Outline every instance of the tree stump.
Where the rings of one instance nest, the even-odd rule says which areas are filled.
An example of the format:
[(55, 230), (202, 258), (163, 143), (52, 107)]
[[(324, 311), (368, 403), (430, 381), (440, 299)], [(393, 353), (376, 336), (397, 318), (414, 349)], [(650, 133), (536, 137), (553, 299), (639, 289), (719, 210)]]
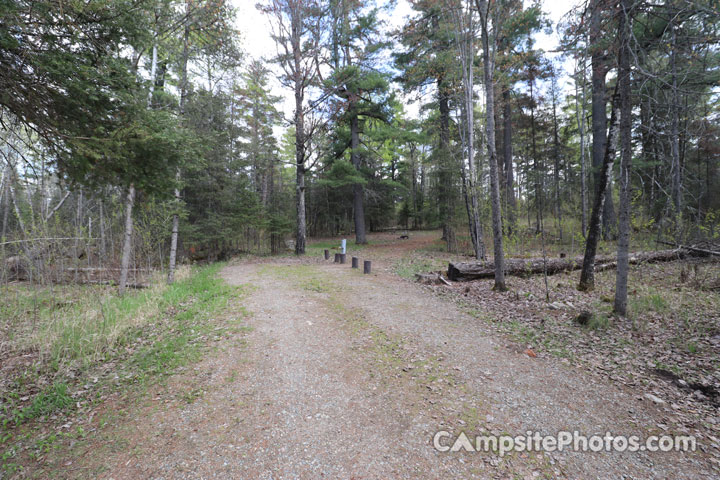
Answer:
[(341, 264), (345, 264), (346, 262), (346, 255), (345, 253), (341, 253), (340, 256), (340, 262)]
[(371, 272), (371, 261), (366, 260), (365, 262), (364, 260), (364, 268), (363, 273), (366, 274), (370, 274)]
[(325, 260), (328, 260), (329, 258), (330, 253), (328, 249), (325, 249), (324, 252), (324, 256)]
[(359, 268), (359, 261), (358, 257), (352, 257), (352, 268), (357, 269), (355, 268)]
[(334, 256), (334, 263), (339, 263), (340, 259), (340, 255), (339, 253), (335, 253)]

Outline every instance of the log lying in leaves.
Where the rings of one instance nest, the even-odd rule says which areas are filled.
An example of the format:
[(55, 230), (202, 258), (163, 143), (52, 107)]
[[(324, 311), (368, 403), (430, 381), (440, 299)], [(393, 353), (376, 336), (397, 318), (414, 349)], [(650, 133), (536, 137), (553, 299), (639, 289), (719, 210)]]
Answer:
[[(542, 274), (546, 267), (548, 275), (575, 270), (579, 270), (582, 266), (583, 257), (579, 256), (574, 258), (547, 259), (545, 266), (542, 258), (518, 259), (505, 259), (505, 275), (526, 276), (536, 274)], [(494, 262), (464, 262), (462, 263), (450, 263), (448, 269), (448, 278), (453, 281), (463, 281), (494, 277)], [(683, 249), (675, 249), (650, 252), (641, 252), (630, 254), (629, 264), (648, 263), (670, 261), (694, 255), (694, 252)], [(616, 256), (597, 256), (595, 260), (595, 267), (597, 271), (615, 268), (616, 264)]]

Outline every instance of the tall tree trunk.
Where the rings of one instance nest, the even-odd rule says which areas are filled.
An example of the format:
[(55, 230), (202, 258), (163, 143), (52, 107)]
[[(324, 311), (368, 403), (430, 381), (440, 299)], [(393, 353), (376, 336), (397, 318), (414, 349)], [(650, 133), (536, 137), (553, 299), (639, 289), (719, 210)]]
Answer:
[(531, 144), (533, 160), (534, 186), (535, 196), (536, 218), (536, 234), (541, 233), (545, 227), (542, 224), (541, 212), (543, 208), (543, 187), (542, 183), (543, 175), (543, 168), (538, 157), (536, 143), (536, 131), (534, 93), (534, 73), (531, 73), (530, 84), (530, 112), (531, 134)]
[(594, 289), (594, 265), (597, 247), (601, 234), (603, 209), (609, 178), (611, 174), (615, 156), (614, 143), (613, 139), (616, 133), (617, 128), (616, 124), (617, 90), (617, 83), (613, 97), (611, 111), (610, 130), (606, 144), (604, 157), (596, 187), (595, 196), (586, 243), (582, 269), (578, 289), (582, 291), (586, 291)]
[(101, 259), (105, 260), (107, 257), (107, 248), (105, 227), (104, 214), (104, 203), (101, 198), (99, 201), (99, 219), (100, 241), (100, 253)]
[(512, 110), (510, 92), (509, 87), (505, 87), (502, 92), (503, 100), (503, 120), (504, 124), (503, 133), (503, 151), (505, 171), (506, 218), (507, 231), (508, 235), (512, 235), (515, 229), (516, 203), (514, 188), (514, 180), (512, 150)]
[(27, 260), (32, 266), (33, 256), (27, 241), (27, 230), (19, 206), (17, 199), (16, 190), (12, 183), (19, 183), (14, 165), (13, 163), (10, 167), (9, 189), (10, 200), (12, 203), (17, 222), (19, 227), (22, 238), (21, 244), (27, 258)]
[(554, 185), (554, 199), (555, 219), (558, 232), (558, 238), (561, 242), (563, 238), (562, 223), (562, 215), (560, 189), (560, 170), (561, 166), (560, 157), (560, 146), (558, 130), (558, 125), (556, 109), (557, 106), (555, 73), (553, 72), (552, 107), (553, 129), (553, 145), (554, 167), (553, 171)]
[(614, 312), (624, 317), (627, 313), (630, 225), (630, 203), (632, 147), (631, 142), (631, 121), (632, 107), (630, 95), (631, 91), (630, 47), (631, 15), (630, 9), (632, 0), (622, 0), (618, 29), (620, 42), (618, 73), (618, 86), (620, 98), (620, 121), (619, 132), (621, 148), (620, 181), (620, 193), (617, 260), (616, 285), (614, 303)]
[[(167, 283), (173, 284), (176, 266), (179, 229), (179, 214), (178, 210), (181, 204), (179, 185), (180, 177), (180, 172), (178, 168), (176, 171), (176, 185), (174, 189), (174, 211), (172, 221), (171, 242), (169, 256)], [(184, 124), (185, 108), (188, 86), (188, 76), (187, 72), (189, 56), (189, 46), (190, 26), (187, 22), (184, 28), (183, 45), (183, 50), (181, 64), (181, 74), (180, 97), (179, 109), (182, 123)], [(157, 61), (155, 49), (153, 53), (152, 79), (154, 85), (155, 79), (155, 71)], [(186, 15), (190, 10), (189, 0), (185, 2)]]
[(461, 163), (462, 190), (467, 212), (469, 230), (475, 255), (478, 260), (484, 259), (485, 255), (482, 228), (480, 220), (477, 193), (477, 173), (475, 163), (474, 108), (473, 88), (474, 84), (474, 30), (472, 11), (470, 10), (455, 17), (457, 32), (456, 39), (462, 67), (462, 76), (463, 98), (461, 105), (461, 120), (460, 133), (463, 152), (467, 157), (467, 173), (464, 158)]
[(447, 88), (443, 79), (438, 79), (437, 85), (438, 89), (439, 112), (440, 116), (439, 150), (440, 156), (438, 160), (439, 168), (439, 213), (442, 226), (443, 237), (446, 241), (448, 251), (452, 251), (454, 247), (454, 233), (452, 227), (453, 208), (452, 203), (452, 178), (450, 164), (450, 116), (449, 95)]
[[(76, 211), (75, 226), (75, 237), (73, 245), (73, 253), (75, 265), (77, 267), (79, 267), (79, 243), (80, 237), (82, 230), (82, 223), (83, 189), (81, 188), (78, 194), (77, 199)], [(73, 276), (73, 281), (77, 281), (78, 273), (78, 268), (75, 268)]]
[[(592, 0), (590, 6), (590, 43), (592, 50), (591, 56), (592, 76), (592, 131), (593, 135), (592, 146), (592, 163), (594, 174), (595, 195), (597, 196), (598, 187), (601, 182), (600, 178), (607, 138), (606, 87), (607, 61), (605, 57), (605, 51), (598, 46), (604, 43), (604, 38), (605, 33), (602, 28), (603, 4), (605, 0)], [(614, 212), (612, 201), (611, 183), (603, 187), (607, 189), (607, 195), (604, 195), (603, 212), (603, 224), (602, 233), (604, 238), (609, 238), (613, 222)]]
[(133, 220), (132, 214), (135, 198), (135, 189), (134, 184), (131, 184), (127, 192), (125, 206), (125, 218), (124, 239), (121, 264), (121, 271), (119, 285), (119, 294), (122, 295), (126, 292), (126, 288), (132, 248)]
[(491, 190), (491, 200), (495, 274), (494, 291), (506, 291), (504, 265), (503, 239), (500, 192), (499, 188), (498, 169), (495, 145), (494, 88), (493, 72), (494, 68), (494, 54), (491, 55), (489, 33), (488, 28), (490, 3), (486, 0), (475, 0), (481, 17), (481, 34), (483, 53), (483, 61), (484, 83), (486, 102), (486, 140), (490, 170)]
[(306, 144), (303, 106), (305, 85), (303, 77), (301, 60), (302, 50), (301, 40), (302, 32), (302, 17), (299, 8), (293, 8), (291, 16), (291, 43), (293, 60), (295, 112), (294, 111), (296, 163), (296, 203), (297, 225), (295, 251), (296, 255), (305, 255), (307, 230), (306, 221), (305, 192), (305, 162)]
[(417, 177), (418, 173), (416, 156), (417, 152), (417, 148), (415, 144), (411, 142), (410, 147), (409, 154), (411, 169), (411, 195), (412, 213), (413, 219), (412, 226), (413, 230), (418, 228), (418, 191), (417, 193), (418, 186)]
[(676, 234), (680, 231), (679, 227), (682, 207), (682, 190), (681, 179), (682, 181), (680, 154), (679, 113), (679, 103), (677, 69), (677, 37), (675, 24), (671, 23), (670, 27), (672, 32), (671, 39), (670, 65), (672, 82), (670, 112), (671, 118), (670, 146), (671, 148), (671, 192), (673, 208), (672, 216), (675, 221)]
[[(364, 216), (363, 187), (360, 183), (353, 184), (353, 199), (354, 221), (356, 240), (356, 244), (366, 244), (365, 218)], [(360, 169), (359, 140), (359, 120), (357, 114), (353, 114), (351, 121), (351, 162), (359, 174)]]
[(10, 185), (11, 179), (10, 168), (6, 166), (5, 171), (5, 179), (3, 183), (4, 194), (3, 199), (4, 208), (3, 210), (2, 229), (0, 232), (0, 240), (3, 241), (6, 239), (8, 221), (10, 205), (11, 202), (9, 197), (10, 193)]
[(583, 59), (583, 65), (581, 72), (583, 80), (582, 87), (582, 95), (579, 96), (577, 82), (576, 80), (576, 91), (575, 100), (576, 113), (580, 142), (581, 185), (581, 226), (583, 238), (587, 233), (587, 172), (586, 149), (586, 144), (585, 105), (585, 64)]

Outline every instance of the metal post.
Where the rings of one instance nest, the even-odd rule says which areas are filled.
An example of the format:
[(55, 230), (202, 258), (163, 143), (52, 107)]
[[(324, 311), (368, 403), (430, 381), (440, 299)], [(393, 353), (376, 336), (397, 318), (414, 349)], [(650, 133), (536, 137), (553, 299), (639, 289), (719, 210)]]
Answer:
[(364, 263), (364, 274), (370, 274), (371, 272), (371, 261), (367, 260), (365, 260)]
[(329, 251), (330, 250), (326, 249), (324, 251), (324, 256), (325, 260), (328, 260), (329, 258)]
[(359, 267), (359, 261), (358, 257), (352, 257), (352, 268), (356, 269), (357, 268)]

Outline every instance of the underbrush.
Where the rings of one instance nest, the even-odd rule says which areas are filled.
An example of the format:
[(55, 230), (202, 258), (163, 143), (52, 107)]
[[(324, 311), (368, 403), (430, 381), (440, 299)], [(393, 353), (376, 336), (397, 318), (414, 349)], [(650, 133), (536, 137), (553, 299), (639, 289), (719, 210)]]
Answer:
[(209, 343), (230, 333), (235, 325), (212, 321), (240, 291), (217, 278), (220, 263), (186, 272), (171, 286), (158, 281), (153, 287), (118, 297), (107, 288), (75, 286), (62, 289), (47, 287), (32, 287), (17, 285), (7, 286), (0, 311), (3, 315), (0, 414), (0, 447), (2, 451), (2, 472), (12, 472), (20, 468), (16, 458), (24, 448), (34, 452), (27, 439), (35, 436), (40, 427), (47, 427), (47, 420), (59, 421), (63, 415), (75, 410), (86, 410), (99, 403), (110, 393), (143, 386), (172, 373), (182, 366), (199, 359)]

